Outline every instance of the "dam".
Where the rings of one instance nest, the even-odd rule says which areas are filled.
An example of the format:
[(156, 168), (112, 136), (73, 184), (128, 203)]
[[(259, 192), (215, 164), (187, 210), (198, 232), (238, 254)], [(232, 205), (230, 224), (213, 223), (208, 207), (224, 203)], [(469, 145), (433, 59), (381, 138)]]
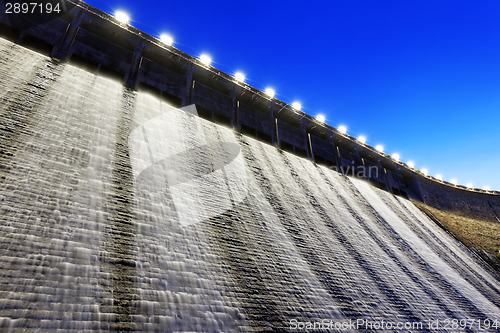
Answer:
[[(67, 14), (28, 27), (2, 16), (0, 47), (0, 261), (0, 330), (5, 332), (130, 331), (145, 332), (394, 331), (429, 332), (500, 332), (500, 284), (497, 274), (483, 260), (408, 199), (412, 199), (442, 207), (465, 206), (468, 213), (500, 213), (498, 192), (466, 189), (433, 180), (383, 156), (328, 127), (315, 127), (314, 118), (296, 113), (282, 102), (266, 100), (255, 88), (232, 84), (226, 74), (195, 65), (195, 60), (177, 50), (164, 50), (149, 36), (130, 27), (119, 27), (104, 13), (79, 1)], [(361, 177), (353, 177), (337, 172), (341, 166), (376, 167)]]

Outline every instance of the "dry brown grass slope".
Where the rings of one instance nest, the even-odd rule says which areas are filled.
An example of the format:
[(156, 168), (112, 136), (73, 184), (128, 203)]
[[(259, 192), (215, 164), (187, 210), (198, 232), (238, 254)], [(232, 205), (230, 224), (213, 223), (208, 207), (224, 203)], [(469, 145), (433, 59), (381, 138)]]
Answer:
[(422, 210), (426, 214), (439, 223), (452, 233), (458, 239), (468, 247), (477, 253), (487, 262), (500, 274), (500, 223), (496, 219), (488, 218), (476, 218), (468, 216), (460, 212), (447, 211), (429, 206), (420, 202), (412, 200), (414, 204)]

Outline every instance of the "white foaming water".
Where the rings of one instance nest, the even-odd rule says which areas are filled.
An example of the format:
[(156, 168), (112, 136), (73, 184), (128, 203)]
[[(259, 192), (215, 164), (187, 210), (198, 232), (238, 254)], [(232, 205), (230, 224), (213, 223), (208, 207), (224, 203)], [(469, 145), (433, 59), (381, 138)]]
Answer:
[[(215, 139), (207, 140), (211, 133), (210, 129), (204, 129), (193, 104), (191, 112), (181, 112), (177, 109), (163, 103), (159, 105), (156, 100), (140, 95), (135, 109), (146, 110), (146, 114), (153, 115), (155, 110), (158, 114), (134, 128), (128, 140), (135, 187), (142, 188), (148, 192), (161, 192), (169, 190), (178, 215), (178, 220), (181, 225), (186, 226), (203, 221), (223, 213), (242, 201), (247, 195), (246, 173), (240, 149), (231, 130), (220, 128)], [(138, 120), (133, 123), (139, 123), (142, 116), (137, 116)]]
[(0, 331), (68, 331), (103, 330), (242, 332), (292, 329), (300, 322), (337, 323), (359, 319), (395, 322), (427, 322), (431, 320), (472, 319), (500, 320), (500, 285), (465, 248), (408, 201), (298, 158), (172, 107), (149, 95), (127, 91), (120, 84), (67, 65), (52, 64), (49, 59), (0, 39), (0, 123), (1, 163), (0, 176)]

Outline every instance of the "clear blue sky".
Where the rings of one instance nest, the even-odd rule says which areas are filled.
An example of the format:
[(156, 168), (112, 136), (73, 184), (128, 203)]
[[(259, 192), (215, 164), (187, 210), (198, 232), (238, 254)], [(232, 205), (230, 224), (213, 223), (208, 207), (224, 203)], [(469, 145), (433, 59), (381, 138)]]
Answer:
[(166, 31), (175, 38), (175, 47), (194, 56), (207, 52), (213, 57), (215, 67), (230, 74), (240, 70), (246, 74), (248, 83), (260, 90), (273, 85), (279, 99), (288, 103), (299, 99), (303, 105), (303, 111), (314, 116), (319, 113), (324, 113), (331, 126), (346, 125), (351, 136), (366, 135), (369, 145), (383, 144), (387, 154), (399, 153), (403, 161), (414, 160), (417, 169), (427, 168), (431, 175), (442, 174), (445, 181), (455, 177), (460, 184), (472, 183), (480, 188), (486, 185), (500, 191), (500, 1), (427, 0), (415, 1), (390, 0), (268, 1), (182, 1), (86, 0), (90, 4), (109, 13), (121, 8), (130, 14), (134, 26), (154, 36)]

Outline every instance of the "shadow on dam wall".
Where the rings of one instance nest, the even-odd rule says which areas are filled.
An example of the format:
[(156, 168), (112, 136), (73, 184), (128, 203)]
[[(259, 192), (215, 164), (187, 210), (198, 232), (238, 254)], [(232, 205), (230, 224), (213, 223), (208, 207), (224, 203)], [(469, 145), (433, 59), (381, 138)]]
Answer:
[(483, 262), (408, 200), (376, 188), (367, 181), (346, 176), (197, 116), (196, 107), (178, 108), (151, 94), (130, 90), (117, 80), (106, 78), (68, 64), (59, 62), (0, 38), (0, 288), (0, 331), (35, 331), (187, 331), (226, 332), (328, 330), (343, 328), (347, 331), (498, 331), (500, 316), (500, 284)]

